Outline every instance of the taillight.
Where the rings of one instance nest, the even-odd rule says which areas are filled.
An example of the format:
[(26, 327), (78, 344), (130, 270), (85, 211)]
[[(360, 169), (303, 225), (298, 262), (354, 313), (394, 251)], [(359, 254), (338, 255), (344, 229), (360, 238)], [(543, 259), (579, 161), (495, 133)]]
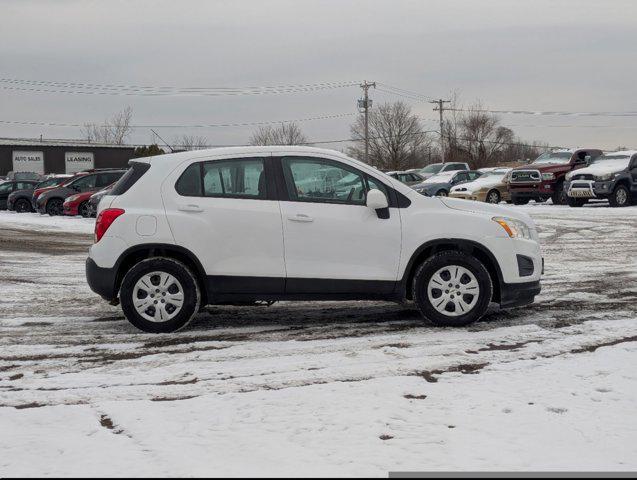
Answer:
[(95, 243), (99, 242), (108, 229), (115, 220), (117, 218), (121, 215), (125, 213), (125, 210), (117, 208), (109, 208), (101, 211), (98, 215), (95, 225)]

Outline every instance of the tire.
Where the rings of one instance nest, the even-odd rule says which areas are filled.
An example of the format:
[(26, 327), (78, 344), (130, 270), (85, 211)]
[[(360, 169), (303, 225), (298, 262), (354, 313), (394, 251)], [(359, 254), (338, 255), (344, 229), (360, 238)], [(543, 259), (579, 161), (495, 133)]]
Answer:
[(530, 199), (528, 198), (521, 198), (517, 197), (512, 199), (512, 203), (515, 205), (525, 205), (529, 203)]
[[(437, 326), (462, 327), (477, 321), (485, 314), (492, 297), (493, 287), (491, 278), (485, 266), (475, 258), (465, 253), (456, 251), (442, 251), (431, 256), (417, 269), (412, 286), (413, 299), (425, 320)], [(456, 295), (452, 297), (449, 291), (455, 291), (454, 286), (464, 284), (469, 285), (475, 282), (478, 288), (478, 295), (472, 295), (467, 292), (460, 297)], [(437, 300), (447, 295), (448, 301), (444, 305), (436, 304)], [(443, 288), (437, 289), (438, 282), (444, 282)], [(458, 279), (453, 278), (456, 274), (460, 275)], [(453, 288), (449, 288), (448, 280)]]
[(89, 206), (88, 201), (84, 201), (86, 202), (81, 203), (78, 208), (78, 213), (84, 218), (88, 218), (91, 216), (91, 212)]
[(59, 198), (53, 198), (48, 200), (46, 206), (46, 213), (52, 216), (58, 216), (63, 214), (63, 200)]
[(14, 205), (14, 210), (19, 213), (23, 213), (32, 212), (32, 207), (30, 201), (26, 199), (18, 199)]
[(446, 197), (448, 196), (448, 192), (446, 190), (442, 189), (438, 191), (435, 196)]
[(577, 198), (567, 197), (567, 202), (570, 207), (581, 207), (586, 204), (588, 200), (584, 198)]
[(610, 196), (609, 199), (609, 203), (611, 207), (624, 207), (630, 205), (631, 203), (630, 191), (623, 185), (618, 185)]
[(547, 201), (549, 199), (541, 197), (538, 197), (533, 200), (537, 203), (543, 203)]
[[(186, 326), (199, 310), (201, 299), (199, 284), (194, 274), (186, 265), (174, 259), (163, 257), (155, 257), (141, 261), (132, 267), (124, 276), (119, 292), (121, 305), (124, 314), (130, 323), (142, 331), (150, 333), (169, 333), (174, 332)], [(169, 281), (164, 287), (157, 283), (165, 278)], [(136, 307), (135, 301), (147, 301)], [(148, 286), (155, 287), (155, 292), (147, 288)], [(181, 294), (181, 306), (177, 303)], [(174, 305), (169, 297), (173, 297)]]
[(556, 185), (555, 190), (551, 197), (553, 205), (565, 205), (567, 202), (567, 196), (564, 190), (562, 181)]
[(496, 189), (492, 189), (487, 193), (485, 201), (486, 203), (499, 204), (501, 200), (501, 196), (498, 190)]

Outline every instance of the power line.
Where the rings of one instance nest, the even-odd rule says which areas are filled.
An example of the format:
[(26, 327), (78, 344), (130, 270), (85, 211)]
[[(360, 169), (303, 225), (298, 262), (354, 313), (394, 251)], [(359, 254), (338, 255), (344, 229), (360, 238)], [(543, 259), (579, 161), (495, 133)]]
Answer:
[(0, 79), (0, 89), (12, 91), (18, 91), (38, 93), (57, 93), (87, 95), (155, 96), (232, 96), (255, 95), (271, 95), (314, 92), (356, 86), (359, 82), (328, 82), (308, 84), (236, 87), (180, 87), (98, 84), (8, 79)]
[[(131, 128), (139, 129), (152, 128), (219, 128), (232, 127), (255, 126), (288, 123), (292, 123), (341, 118), (357, 115), (354, 111), (350, 113), (345, 113), (304, 118), (289, 120), (261, 121), (251, 122), (242, 122), (211, 124), (164, 124), (154, 125), (138, 124), (130, 125)], [(0, 124), (16, 125), (35, 126), (68, 127), (76, 128), (85, 126), (85, 124), (54, 122), (22, 121), (8, 120), (0, 120)], [(95, 122), (86, 122), (90, 124)]]
[(447, 110), (466, 112), (477, 112), (499, 114), (518, 114), (525, 115), (548, 116), (554, 116), (593, 117), (598, 116), (637, 117), (637, 112), (614, 112), (610, 111), (606, 112), (579, 112), (557, 111), (541, 111), (519, 110), (502, 110), (480, 109), (448, 108)]

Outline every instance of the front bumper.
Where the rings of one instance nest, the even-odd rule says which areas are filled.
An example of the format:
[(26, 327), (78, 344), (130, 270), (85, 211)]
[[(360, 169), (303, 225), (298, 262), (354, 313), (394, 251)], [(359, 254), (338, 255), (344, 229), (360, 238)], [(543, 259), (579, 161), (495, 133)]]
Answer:
[(96, 293), (106, 300), (111, 302), (117, 298), (117, 286), (116, 288), (117, 273), (116, 268), (104, 268), (100, 267), (89, 257), (86, 261), (86, 266), (85, 266), (87, 282), (92, 291)]
[(535, 296), (539, 294), (541, 290), (540, 280), (531, 282), (510, 284), (504, 283), (500, 285), (500, 308), (511, 308), (530, 304), (534, 302)]
[(554, 192), (554, 188), (553, 184), (546, 182), (539, 182), (535, 183), (508, 183), (508, 191), (511, 197), (524, 198), (550, 198)]
[(79, 215), (79, 213), (78, 209), (79, 205), (74, 203), (66, 203), (66, 201), (63, 205), (63, 214), (66, 215), (71, 216), (75, 216)]
[(611, 194), (613, 190), (613, 181), (574, 180), (573, 180), (566, 183), (564, 186), (567, 196), (574, 198), (604, 198)]

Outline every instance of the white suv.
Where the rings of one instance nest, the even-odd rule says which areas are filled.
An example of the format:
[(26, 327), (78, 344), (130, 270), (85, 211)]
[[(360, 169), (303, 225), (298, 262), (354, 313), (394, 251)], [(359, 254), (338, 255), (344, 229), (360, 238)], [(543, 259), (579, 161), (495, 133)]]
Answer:
[(87, 260), (87, 279), (92, 290), (111, 302), (119, 301), (129, 322), (146, 332), (172, 332), (185, 326), (204, 305), (284, 300), (413, 300), (427, 320), (437, 325), (462, 326), (480, 319), (491, 301), (510, 307), (531, 303), (539, 292), (543, 264), (537, 234), (530, 216), (492, 205), (445, 198), (427, 198), (370, 166), (333, 151), (302, 147), (245, 147), (194, 151), (133, 160), (129, 171), (100, 202), (94, 242)]

